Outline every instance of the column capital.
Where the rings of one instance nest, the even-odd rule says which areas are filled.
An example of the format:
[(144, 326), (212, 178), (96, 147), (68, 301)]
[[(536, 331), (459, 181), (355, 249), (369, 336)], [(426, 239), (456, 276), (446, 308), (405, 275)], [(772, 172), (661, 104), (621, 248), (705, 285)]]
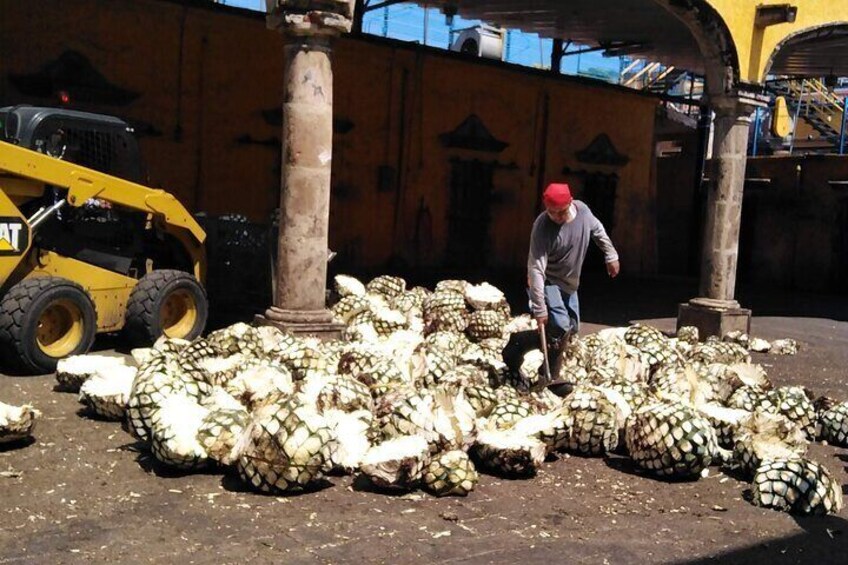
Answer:
[(267, 21), (267, 27), (285, 34), (295, 36), (337, 36), (351, 31), (355, 0), (266, 0)]
[(709, 96), (709, 106), (720, 116), (749, 116), (758, 108), (767, 107), (769, 100), (767, 95), (749, 90), (737, 89), (732, 92)]

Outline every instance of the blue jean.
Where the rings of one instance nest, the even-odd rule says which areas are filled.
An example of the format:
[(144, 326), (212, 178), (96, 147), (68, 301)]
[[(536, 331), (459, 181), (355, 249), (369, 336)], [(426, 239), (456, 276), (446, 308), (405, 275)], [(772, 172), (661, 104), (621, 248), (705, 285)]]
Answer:
[(580, 318), (579, 309), (579, 301), (577, 292), (567, 293), (555, 285), (545, 285), (544, 294), (548, 312), (548, 322), (546, 330), (550, 338), (557, 339), (567, 334), (576, 334), (579, 329)]

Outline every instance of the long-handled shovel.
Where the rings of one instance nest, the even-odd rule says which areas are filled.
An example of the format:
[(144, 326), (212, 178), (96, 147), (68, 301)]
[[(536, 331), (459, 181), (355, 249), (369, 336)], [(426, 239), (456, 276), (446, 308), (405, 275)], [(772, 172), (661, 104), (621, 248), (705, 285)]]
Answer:
[(550, 369), (547, 341), (544, 324), (539, 324), (538, 327), (544, 361), (544, 373), (545, 381), (544, 386), (549, 385), (553, 380)]

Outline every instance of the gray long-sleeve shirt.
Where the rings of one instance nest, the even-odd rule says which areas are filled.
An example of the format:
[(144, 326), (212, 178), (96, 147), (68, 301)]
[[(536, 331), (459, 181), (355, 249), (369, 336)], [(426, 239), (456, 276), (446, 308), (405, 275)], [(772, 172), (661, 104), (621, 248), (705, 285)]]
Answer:
[(602, 224), (593, 214), (585, 203), (575, 200), (576, 215), (574, 219), (561, 225), (554, 222), (544, 212), (537, 217), (532, 228), (528, 261), (528, 279), (530, 286), (531, 304), (534, 317), (547, 316), (547, 310), (544, 299), (544, 289), (545, 281), (558, 286), (566, 292), (571, 293), (578, 289), (582, 267), (588, 248), (590, 237), (603, 252), (607, 263), (618, 260), (618, 255)]

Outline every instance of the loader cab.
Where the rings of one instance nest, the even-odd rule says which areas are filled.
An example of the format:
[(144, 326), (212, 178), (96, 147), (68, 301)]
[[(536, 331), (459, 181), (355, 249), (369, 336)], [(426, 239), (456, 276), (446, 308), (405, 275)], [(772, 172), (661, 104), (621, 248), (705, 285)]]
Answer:
[[(0, 109), (0, 140), (132, 182), (143, 184), (139, 146), (128, 123), (116, 117), (57, 108), (49, 108), (20, 105)], [(147, 214), (138, 211), (115, 207), (109, 202), (94, 198), (79, 207), (66, 207), (40, 226), (34, 242), (36, 246), (125, 275), (144, 272), (144, 263), (152, 254), (148, 249), (160, 249), (149, 230), (145, 229)], [(65, 198), (66, 190), (46, 184), (43, 195), (20, 205), (21, 212), (29, 218), (39, 209), (50, 206)]]
[(0, 140), (11, 143), (133, 182), (141, 183), (143, 179), (139, 147), (130, 127), (124, 120), (110, 116), (64, 109), (20, 105), (0, 108)]

